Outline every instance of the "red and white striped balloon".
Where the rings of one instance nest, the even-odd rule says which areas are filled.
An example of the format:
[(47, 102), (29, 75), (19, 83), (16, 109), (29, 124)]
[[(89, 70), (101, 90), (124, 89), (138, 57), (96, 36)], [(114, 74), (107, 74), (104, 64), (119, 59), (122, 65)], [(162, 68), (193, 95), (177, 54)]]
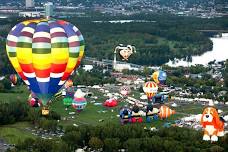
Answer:
[(158, 90), (158, 86), (155, 82), (151, 81), (149, 81), (145, 83), (143, 89), (143, 90), (146, 94), (148, 98), (149, 99), (150, 99), (154, 96), (155, 96)]

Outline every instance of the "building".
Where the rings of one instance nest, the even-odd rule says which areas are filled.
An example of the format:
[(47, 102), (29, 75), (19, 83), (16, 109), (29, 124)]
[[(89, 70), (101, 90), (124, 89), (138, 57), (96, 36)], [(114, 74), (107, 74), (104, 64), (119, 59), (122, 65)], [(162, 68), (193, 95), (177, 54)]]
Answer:
[(22, 17), (40, 17), (41, 16), (41, 12), (31, 11), (30, 12), (28, 11), (24, 12), (19, 12), (19, 16)]
[(83, 68), (83, 70), (90, 72), (93, 68), (93, 65), (84, 65)]
[(26, 8), (29, 8), (34, 7), (34, 0), (25, 0), (25, 4)]
[(52, 2), (47, 2), (49, 3), (45, 3), (44, 8), (45, 6), (45, 16), (48, 18), (52, 16), (53, 16), (53, 9), (54, 7)]

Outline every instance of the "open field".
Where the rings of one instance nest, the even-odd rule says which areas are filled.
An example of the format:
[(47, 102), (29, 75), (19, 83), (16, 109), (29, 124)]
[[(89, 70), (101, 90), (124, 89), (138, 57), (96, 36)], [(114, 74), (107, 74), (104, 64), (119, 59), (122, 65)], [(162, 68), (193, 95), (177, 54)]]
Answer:
[(5, 125), (0, 127), (0, 138), (3, 138), (7, 143), (16, 144), (21, 141), (22, 141), (27, 138), (35, 138), (37, 137), (33, 135), (29, 132), (24, 129), (27, 127), (32, 127), (31, 124), (30, 124), (26, 122), (18, 122), (20, 123), (16, 123), (12, 125)]

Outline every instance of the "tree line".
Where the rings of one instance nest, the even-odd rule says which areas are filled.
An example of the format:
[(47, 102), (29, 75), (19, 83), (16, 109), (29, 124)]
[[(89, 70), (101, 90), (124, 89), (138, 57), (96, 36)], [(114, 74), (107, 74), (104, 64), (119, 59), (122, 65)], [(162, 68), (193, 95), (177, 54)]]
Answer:
[(67, 127), (65, 131), (65, 135), (59, 140), (45, 140), (41, 139), (33, 140), (27, 140), (15, 146), (17, 147), (9, 152), (13, 152), (16, 151), (20, 152), (28, 150), (28, 151), (47, 152), (69, 152), (87, 146), (87, 150), (103, 151), (112, 152), (122, 149), (133, 152), (144, 152), (148, 151), (159, 152), (163, 151), (170, 152), (185, 152), (189, 151), (200, 152), (220, 152), (224, 152), (228, 150), (228, 140), (227, 136), (220, 138), (218, 142), (214, 143), (206, 142), (202, 140), (203, 133), (200, 131), (196, 131), (191, 129), (174, 127), (168, 128), (161, 128), (155, 132), (143, 129), (142, 125), (126, 125), (120, 126), (116, 124), (109, 123), (104, 125), (98, 126), (83, 126), (75, 127), (71, 126)]

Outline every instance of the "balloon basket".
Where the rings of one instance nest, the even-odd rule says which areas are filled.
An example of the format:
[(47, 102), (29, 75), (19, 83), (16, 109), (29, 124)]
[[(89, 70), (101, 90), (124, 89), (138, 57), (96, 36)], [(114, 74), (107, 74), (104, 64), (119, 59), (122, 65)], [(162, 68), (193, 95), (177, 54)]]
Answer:
[(43, 107), (42, 110), (42, 115), (45, 116), (49, 115), (49, 108), (45, 107)]

